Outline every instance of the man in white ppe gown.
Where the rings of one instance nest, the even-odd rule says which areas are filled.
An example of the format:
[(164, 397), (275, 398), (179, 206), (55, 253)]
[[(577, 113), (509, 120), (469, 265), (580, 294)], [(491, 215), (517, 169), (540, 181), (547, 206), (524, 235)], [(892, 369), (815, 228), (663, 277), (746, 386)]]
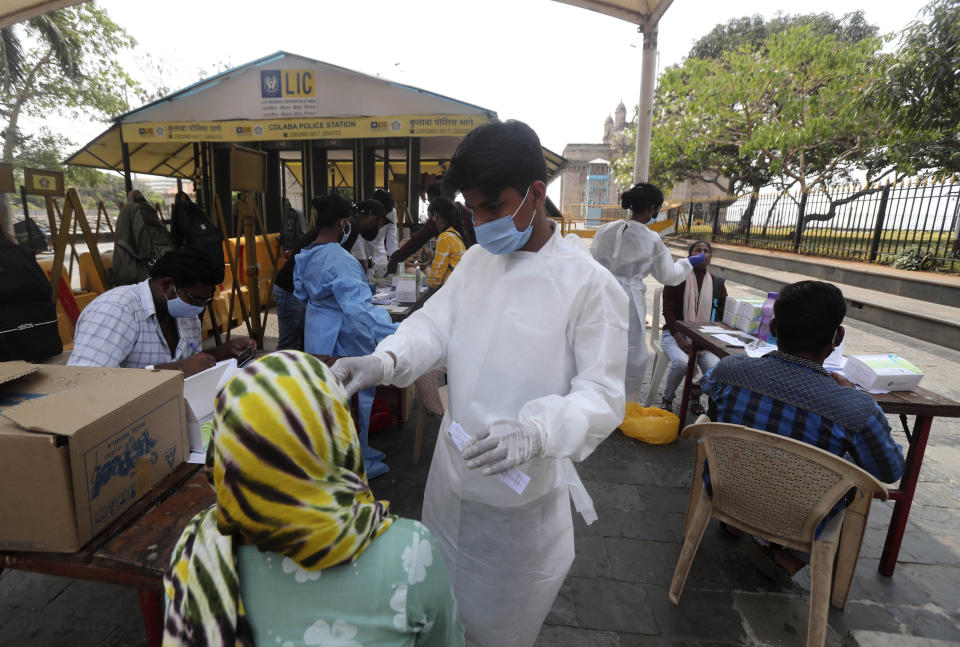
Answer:
[[(645, 226), (655, 217), (663, 203), (663, 194), (657, 187), (647, 183), (639, 183), (621, 195), (621, 206), (632, 211), (631, 219), (611, 222), (598, 229), (592, 241), (591, 252), (596, 260), (614, 275), (629, 297), (629, 338), (625, 384), (626, 401), (642, 402), (642, 391), (648, 354), (645, 338), (645, 277), (649, 274), (665, 285), (679, 285), (694, 268), (706, 259), (702, 254), (674, 261), (658, 233)], [(656, 330), (660, 322), (652, 322)]]
[[(423, 521), (438, 541), (465, 626), (467, 644), (479, 647), (531, 647), (575, 556), (569, 496), (588, 522), (597, 517), (571, 462), (583, 460), (623, 419), (628, 300), (614, 278), (580, 247), (560, 237), (559, 228), (544, 215), (546, 169), (537, 135), (524, 123), (492, 121), (468, 133), (452, 158), (444, 181), (461, 192), (472, 212), (479, 244), (468, 250), (445, 285), (368, 356), (338, 360), (333, 369), (350, 391), (376, 382), (407, 386), (426, 371), (447, 366), (450, 402), (441, 426), (424, 496)], [(520, 495), (494, 476), (516, 467), (531, 479)], [(449, 429), (454, 420), (471, 437), (461, 452)]]

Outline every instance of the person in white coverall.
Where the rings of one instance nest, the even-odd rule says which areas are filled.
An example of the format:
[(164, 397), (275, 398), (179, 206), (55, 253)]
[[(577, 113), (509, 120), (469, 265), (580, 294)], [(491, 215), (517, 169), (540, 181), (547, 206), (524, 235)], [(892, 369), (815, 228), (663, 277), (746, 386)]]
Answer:
[[(622, 208), (632, 211), (631, 219), (611, 222), (598, 229), (592, 241), (591, 252), (594, 258), (614, 275), (629, 297), (629, 338), (625, 384), (626, 400), (632, 402), (642, 402), (642, 390), (648, 354), (645, 338), (645, 277), (649, 274), (665, 285), (679, 285), (694, 268), (706, 259), (703, 254), (675, 261), (658, 234), (645, 225), (656, 217), (663, 202), (663, 194), (656, 186), (646, 183), (639, 183), (621, 195)], [(654, 329), (659, 329), (659, 322), (653, 322)]]
[[(532, 647), (575, 555), (569, 496), (589, 523), (597, 516), (571, 462), (583, 460), (623, 421), (628, 300), (614, 278), (581, 247), (562, 238), (558, 227), (544, 215), (546, 169), (538, 137), (525, 123), (493, 120), (468, 133), (453, 156), (444, 182), (462, 193), (473, 214), (478, 243), (467, 251), (447, 283), (369, 356), (340, 359), (333, 368), (349, 392), (376, 383), (408, 385), (425, 372), (447, 366), (450, 402), (441, 426), (425, 492), (422, 519), (438, 541), (465, 626), (467, 645), (482, 647)], [(513, 474), (516, 467), (530, 478), (521, 495), (496, 477), (498, 473)], [(469, 437), (461, 451), (452, 433), (461, 427)]]

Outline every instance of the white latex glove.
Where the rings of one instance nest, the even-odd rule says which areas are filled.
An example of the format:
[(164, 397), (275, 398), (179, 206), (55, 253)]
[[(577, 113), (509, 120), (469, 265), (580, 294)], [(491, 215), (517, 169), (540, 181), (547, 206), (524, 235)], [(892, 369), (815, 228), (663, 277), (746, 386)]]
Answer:
[(481, 432), (465, 445), (461, 455), (471, 469), (482, 468), (483, 475), (490, 475), (504, 472), (511, 468), (529, 461), (543, 454), (546, 442), (545, 434), (534, 423), (505, 420), (499, 420), (485, 426)]
[(348, 397), (352, 397), (359, 390), (382, 383), (392, 378), (394, 371), (394, 359), (389, 355), (372, 354), (365, 356), (340, 358), (332, 366), (333, 373), (343, 385)]

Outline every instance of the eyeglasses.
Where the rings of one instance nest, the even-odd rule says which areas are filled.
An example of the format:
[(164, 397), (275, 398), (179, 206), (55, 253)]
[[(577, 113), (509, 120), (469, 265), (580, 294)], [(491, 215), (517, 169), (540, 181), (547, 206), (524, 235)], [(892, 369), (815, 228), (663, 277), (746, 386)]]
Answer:
[(213, 297), (207, 298), (205, 299), (201, 297), (194, 295), (184, 288), (177, 288), (175, 285), (175, 289), (176, 289), (184, 293), (187, 297), (186, 301), (191, 305), (196, 306), (205, 306), (213, 301)]

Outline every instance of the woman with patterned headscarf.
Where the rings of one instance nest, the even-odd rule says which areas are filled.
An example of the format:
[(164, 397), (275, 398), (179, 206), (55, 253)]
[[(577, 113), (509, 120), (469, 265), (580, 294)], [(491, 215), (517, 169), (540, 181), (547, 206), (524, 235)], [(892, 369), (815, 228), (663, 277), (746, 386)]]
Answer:
[(211, 647), (267, 645), (282, 647), (333, 645), (340, 647), (389, 646), (462, 646), (465, 639), (444, 565), (430, 532), (418, 522), (387, 514), (387, 502), (375, 500), (368, 486), (358, 438), (343, 389), (328, 367), (309, 355), (291, 350), (266, 355), (241, 371), (218, 393), (207, 467), (218, 501), (192, 519), (177, 542), (164, 582), (168, 603), (163, 645), (169, 647), (205, 645)]

